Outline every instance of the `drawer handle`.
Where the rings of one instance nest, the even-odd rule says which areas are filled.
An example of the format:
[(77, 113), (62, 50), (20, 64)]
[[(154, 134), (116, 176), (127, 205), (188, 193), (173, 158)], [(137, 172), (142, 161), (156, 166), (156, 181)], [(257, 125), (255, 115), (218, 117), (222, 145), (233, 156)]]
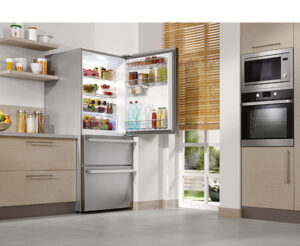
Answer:
[(87, 138), (86, 141), (93, 142), (97, 142), (112, 143), (134, 143), (134, 140), (130, 140), (114, 139), (105, 139), (91, 138)]
[(135, 171), (131, 169), (128, 170), (126, 169), (122, 170), (86, 170), (86, 173), (91, 174), (111, 174), (126, 173), (135, 173)]
[(51, 174), (46, 174), (48, 175), (26, 175), (26, 178), (51, 178), (55, 176)]
[(51, 145), (54, 143), (50, 141), (26, 141), (26, 143), (34, 145)]
[(286, 183), (289, 184), (290, 184), (290, 152), (288, 149), (287, 153), (287, 157), (286, 172)]
[(260, 48), (272, 46), (281, 45), (281, 43), (271, 43), (273, 44), (268, 44), (256, 46), (253, 46), (252, 49)]

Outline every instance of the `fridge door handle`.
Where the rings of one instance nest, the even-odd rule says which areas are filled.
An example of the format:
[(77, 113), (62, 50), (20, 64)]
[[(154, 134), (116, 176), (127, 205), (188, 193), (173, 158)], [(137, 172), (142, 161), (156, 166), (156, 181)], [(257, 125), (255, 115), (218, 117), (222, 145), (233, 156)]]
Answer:
[(98, 142), (113, 143), (134, 143), (134, 140), (130, 140), (114, 139), (107, 139), (91, 138), (87, 138), (86, 141), (93, 142)]
[(127, 173), (135, 173), (135, 171), (131, 169), (117, 170), (95, 170), (89, 169), (85, 171), (87, 172), (85, 173), (92, 174), (112, 174)]

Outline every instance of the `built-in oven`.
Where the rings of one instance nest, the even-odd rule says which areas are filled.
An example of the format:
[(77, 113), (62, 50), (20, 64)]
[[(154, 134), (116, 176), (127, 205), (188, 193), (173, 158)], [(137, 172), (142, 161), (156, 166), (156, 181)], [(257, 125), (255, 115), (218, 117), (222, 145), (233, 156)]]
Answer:
[(287, 90), (282, 90), (266, 91), (246, 93), (242, 93), (242, 146), (294, 146), (294, 118), (293, 93), (293, 89), (289, 89)]
[(286, 49), (273, 50), (269, 51), (246, 54), (242, 55), (241, 76), (242, 84), (241, 86), (242, 92), (248, 92), (265, 91), (278, 89), (279, 87), (282, 89), (293, 89), (293, 48), (284, 48)]

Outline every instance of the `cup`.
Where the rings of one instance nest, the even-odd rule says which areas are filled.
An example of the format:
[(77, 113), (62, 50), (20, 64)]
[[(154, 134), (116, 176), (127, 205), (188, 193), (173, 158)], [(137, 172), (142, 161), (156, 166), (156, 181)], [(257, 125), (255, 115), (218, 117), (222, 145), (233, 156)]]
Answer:
[(6, 61), (6, 70), (12, 71), (13, 70), (14, 60), (13, 58), (7, 58), (5, 59)]

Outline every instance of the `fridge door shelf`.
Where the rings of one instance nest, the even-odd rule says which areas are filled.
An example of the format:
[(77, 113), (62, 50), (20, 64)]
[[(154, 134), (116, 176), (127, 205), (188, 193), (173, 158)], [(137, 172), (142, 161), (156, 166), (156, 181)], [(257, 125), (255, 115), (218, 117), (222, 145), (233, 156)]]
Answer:
[(166, 81), (157, 81), (157, 76), (155, 79), (155, 82), (139, 83), (137, 83), (138, 79), (136, 80), (134, 80), (126, 81), (126, 87), (130, 87), (141, 86), (145, 88), (148, 88), (154, 86), (161, 86), (166, 85), (169, 83)]
[(86, 129), (82, 129), (82, 135), (89, 135), (106, 136), (122, 136), (125, 134), (123, 133), (112, 130), (106, 130)]
[(163, 67), (167, 66), (167, 63), (158, 63), (148, 64), (138, 65), (134, 66), (127, 63), (126, 69), (129, 71), (140, 70), (145, 70), (151, 68), (156, 68)]
[[(126, 121), (126, 130), (129, 131), (145, 131), (143, 130), (152, 131), (164, 131), (168, 129), (167, 124), (167, 119), (161, 120), (163, 119), (150, 119), (152, 120), (148, 120), (130, 121)], [(160, 126), (159, 128), (154, 128), (153, 129), (152, 124), (155, 120), (157, 125), (158, 123)], [(161, 124), (165, 124), (163, 128), (162, 126), (161, 128)], [(137, 128), (136, 126), (137, 122), (139, 126)]]

